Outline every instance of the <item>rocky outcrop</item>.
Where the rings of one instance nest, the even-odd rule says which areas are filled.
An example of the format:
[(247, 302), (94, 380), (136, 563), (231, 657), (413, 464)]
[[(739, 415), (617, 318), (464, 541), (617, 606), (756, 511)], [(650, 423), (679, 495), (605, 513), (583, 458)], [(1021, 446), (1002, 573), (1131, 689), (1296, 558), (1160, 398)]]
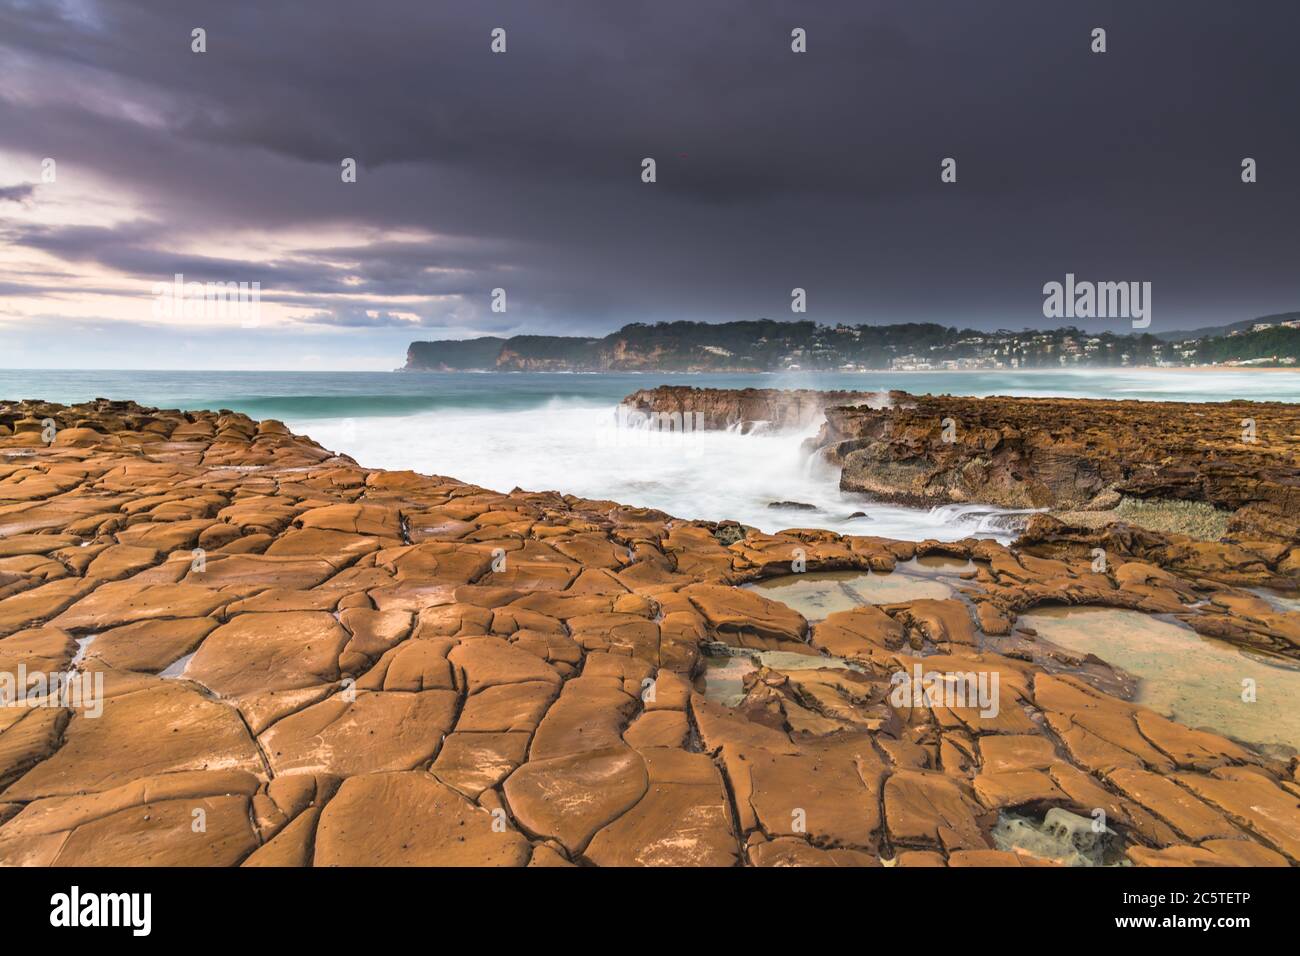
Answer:
[[(0, 865), (1026, 865), (1052, 862), (999, 844), (1000, 814), (1105, 816), (1120, 855), (1138, 865), (1300, 865), (1300, 766), (1112, 696), (1082, 676), (1047, 671), (1018, 648), (1017, 615), (1040, 604), (1093, 605), (1171, 616), (1197, 630), (1277, 653), (1300, 654), (1300, 615), (1278, 611), (1248, 591), (1210, 578), (1146, 538), (1105, 542), (1114, 552), (1102, 571), (1052, 524), (1034, 528), (1026, 549), (983, 540), (909, 543), (802, 528), (773, 535), (550, 492), (497, 493), (448, 478), (368, 469), (276, 424), (226, 412), (180, 412), (107, 401), (69, 407), (27, 402), (0, 405), (0, 673), (65, 672), (100, 682), (94, 707), (34, 687), (23, 702), (0, 707)], [(811, 622), (788, 606), (736, 585), (789, 572), (796, 550), (809, 570), (856, 569), (888, 576), (900, 562), (943, 555), (974, 562), (953, 597), (860, 607)], [(897, 695), (897, 676), (915, 669), (999, 676), (992, 708), (943, 693)], [(710, 700), (703, 655), (779, 653), (779, 665), (749, 668), (738, 707)]]
[(1300, 407), (1291, 404), (1250, 402), (1180, 403), (1041, 398), (917, 396), (894, 392), (887, 407), (832, 407), (817, 442), (827, 457), (843, 465), (841, 486), (914, 503), (977, 501), (1004, 506), (1064, 510), (1109, 508), (1120, 496), (1205, 503), (1234, 513), (1233, 528), (1265, 539), (1297, 540), (1296, 514), (1300, 513)]
[(746, 433), (760, 427), (774, 431), (801, 430), (821, 420), (826, 407), (849, 404), (869, 406), (882, 400), (882, 396), (872, 392), (762, 389), (719, 389), (684, 386), (661, 386), (632, 393), (623, 400), (621, 407), (628, 420), (635, 421), (639, 417), (667, 429), (721, 430), (737, 427)]
[(1286, 403), (1232, 402), (1207, 404), (1038, 398), (915, 396), (897, 390), (883, 393), (761, 389), (717, 389), (666, 386), (635, 392), (622, 402), (629, 419), (668, 429), (800, 430), (824, 415), (821, 432), (804, 447), (841, 468), (841, 489), (916, 508), (967, 502), (1017, 509), (1050, 511), (1062, 521), (1052, 531), (1058, 544), (1066, 538), (1095, 547), (1112, 538), (1126, 554), (1149, 555), (1159, 550), (1172, 567), (1233, 583), (1293, 588), (1300, 584), (1300, 408)]
[[(981, 399), (893, 394), (889, 407), (832, 407), (816, 443), (824, 456), (841, 465), (841, 488), (912, 505), (974, 501), (1014, 508), (1051, 509), (1076, 527), (1075, 540), (1126, 537), (1126, 553), (1148, 555), (1161, 549), (1169, 566), (1234, 582), (1296, 587), (1300, 572), (1300, 407), (1284, 403), (1186, 403), (995, 397)], [(1097, 531), (1115, 523), (1138, 526), (1128, 531)]]

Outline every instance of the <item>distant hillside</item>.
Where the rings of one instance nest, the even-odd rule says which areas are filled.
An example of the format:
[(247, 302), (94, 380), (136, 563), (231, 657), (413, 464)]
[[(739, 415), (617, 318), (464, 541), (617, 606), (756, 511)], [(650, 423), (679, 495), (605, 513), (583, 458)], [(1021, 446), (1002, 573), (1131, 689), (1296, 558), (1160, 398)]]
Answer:
[[(1195, 348), (1195, 363), (1200, 364), (1213, 364), (1227, 362), (1246, 362), (1263, 365), (1291, 365), (1300, 360), (1300, 327), (1274, 326), (1268, 329), (1241, 334), (1210, 338), (1200, 341)], [(1300, 325), (1300, 315), (1295, 321)]]
[[(1206, 336), (1180, 332), (1176, 337), (1081, 330), (1076, 328), (986, 332), (919, 323), (822, 327), (811, 321), (785, 322), (762, 320), (721, 323), (674, 322), (630, 325), (601, 338), (531, 335), (411, 343), (404, 370), (761, 372), (787, 370), (861, 370), (992, 369), (1174, 365), (1237, 363), (1289, 365), (1300, 359), (1300, 312), (1219, 327), (1228, 331)], [(1241, 331), (1261, 325), (1270, 326), (1256, 331)]]
[(1228, 336), (1232, 333), (1242, 333), (1250, 331), (1256, 324), (1279, 324), (1290, 321), (1300, 321), (1300, 311), (1269, 315), (1236, 322), (1225, 325), (1204, 327), (1192, 330), (1185, 330), (1157, 333), (1157, 337), (1163, 340), (1173, 342)]
[(413, 342), (408, 349), (406, 367), (441, 371), (489, 369), (495, 368), (497, 359), (507, 339), (494, 337), (484, 337), (468, 340), (445, 340), (430, 342)]
[(575, 370), (584, 371), (637, 370), (763, 370), (771, 367), (781, 356), (814, 340), (818, 329), (814, 322), (780, 322), (760, 320), (716, 324), (684, 322), (629, 325), (602, 338), (530, 335), (470, 340), (477, 347), (466, 350), (464, 342), (442, 341), (411, 343), (407, 358), (407, 369)]

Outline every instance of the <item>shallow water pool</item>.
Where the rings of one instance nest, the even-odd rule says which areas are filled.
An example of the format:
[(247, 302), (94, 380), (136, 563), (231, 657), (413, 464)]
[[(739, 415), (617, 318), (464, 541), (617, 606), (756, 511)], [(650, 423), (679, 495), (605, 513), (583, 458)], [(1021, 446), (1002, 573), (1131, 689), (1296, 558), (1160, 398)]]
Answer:
[(747, 585), (764, 596), (784, 603), (811, 621), (821, 620), (834, 613), (870, 604), (891, 604), (926, 598), (943, 599), (954, 596), (954, 589), (936, 576), (909, 573), (902, 570), (881, 574), (850, 570), (786, 575)]
[[(1018, 623), (1035, 629), (1041, 638), (1080, 654), (1091, 653), (1140, 679), (1134, 701), (1190, 727), (1206, 729), (1248, 743), (1282, 758), (1300, 752), (1300, 664), (1256, 654), (1217, 640), (1207, 638), (1178, 623), (1134, 611), (1099, 608), (1043, 608), (1021, 615)], [(1242, 700), (1247, 681), (1253, 681), (1255, 700)]]

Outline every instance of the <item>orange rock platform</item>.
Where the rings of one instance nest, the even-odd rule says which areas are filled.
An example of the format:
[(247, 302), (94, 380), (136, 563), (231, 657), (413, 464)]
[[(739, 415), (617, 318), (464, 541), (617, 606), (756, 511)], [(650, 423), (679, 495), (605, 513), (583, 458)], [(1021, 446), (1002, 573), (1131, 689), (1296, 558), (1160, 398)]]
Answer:
[[(1206, 633), (1253, 634), (1276, 650), (1300, 646), (1300, 621), (1232, 585), (1175, 573), (1152, 561), (1117, 559), (1101, 574), (1083, 557), (1047, 557), (985, 541), (915, 544), (804, 529), (770, 535), (550, 492), (500, 494), (446, 478), (368, 469), (274, 423), (227, 413), (163, 411), (104, 401), (77, 406), (0, 403), (0, 672), (73, 672), (102, 678), (102, 713), (30, 700), (0, 709), (0, 863), (12, 865), (1029, 865), (1044, 861), (995, 849), (990, 834), (999, 812), (1104, 814), (1136, 865), (1295, 865), (1300, 862), (1300, 780), (1296, 766), (1110, 696), (1076, 676), (1053, 675), (993, 647), (1023, 609), (1042, 604), (1093, 604), (1173, 616)], [(977, 569), (956, 597), (842, 611), (813, 626), (790, 607), (734, 585), (790, 571), (797, 548), (809, 569), (853, 568), (885, 573), (918, 554), (972, 557)], [(757, 670), (738, 708), (710, 702), (698, 692), (703, 648), (716, 643), (852, 660), (856, 668)], [(890, 677), (920, 662), (928, 669), (999, 674), (997, 716), (943, 703), (896, 706)]]

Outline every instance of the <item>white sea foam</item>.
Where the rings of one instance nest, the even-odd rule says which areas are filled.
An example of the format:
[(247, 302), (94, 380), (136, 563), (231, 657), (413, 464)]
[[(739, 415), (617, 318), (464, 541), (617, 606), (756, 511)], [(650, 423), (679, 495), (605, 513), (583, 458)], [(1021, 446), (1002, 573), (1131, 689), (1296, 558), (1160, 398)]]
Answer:
[[(927, 511), (884, 505), (838, 491), (838, 470), (810, 458), (801, 450), (802, 441), (816, 433), (816, 424), (801, 433), (741, 433), (737, 430), (670, 433), (625, 427), (610, 406), (553, 400), (545, 406), (527, 411), (452, 410), (393, 417), (291, 421), (290, 427), (368, 466), (450, 476), (494, 490), (549, 490), (659, 509), (680, 518), (731, 519), (770, 532), (792, 527), (816, 527), (909, 540), (932, 538), (951, 540), (972, 535), (1009, 539), (1014, 533), (1006, 511), (986, 506), (948, 505)], [(818, 510), (769, 507), (770, 502), (800, 502)], [(867, 518), (848, 518), (860, 510)]]

